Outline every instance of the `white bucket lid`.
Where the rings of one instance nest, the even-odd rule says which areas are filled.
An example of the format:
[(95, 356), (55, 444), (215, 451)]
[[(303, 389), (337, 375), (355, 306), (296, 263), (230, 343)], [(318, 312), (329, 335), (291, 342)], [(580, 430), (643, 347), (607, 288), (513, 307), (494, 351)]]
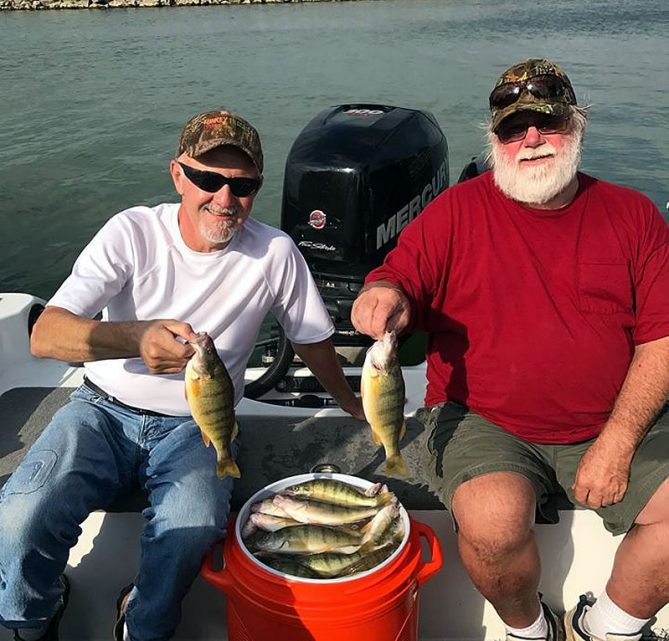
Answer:
[(399, 545), (387, 559), (370, 569), (350, 576), (327, 579), (298, 577), (274, 569), (261, 562), (248, 550), (241, 536), (241, 529), (248, 519), (253, 504), (275, 495), (293, 485), (317, 479), (338, 480), (366, 491), (375, 484), (367, 480), (354, 476), (338, 473), (315, 472), (288, 477), (268, 485), (249, 498), (239, 511), (235, 527), (235, 533), (236, 541), (242, 551), (254, 564), (271, 573), (288, 580), (318, 584), (328, 584), (344, 582), (363, 578), (379, 570), (392, 562), (404, 547), (408, 541), (410, 526), (409, 516), (405, 508), (400, 504), (400, 510), (399, 515), (402, 520), (404, 535)]

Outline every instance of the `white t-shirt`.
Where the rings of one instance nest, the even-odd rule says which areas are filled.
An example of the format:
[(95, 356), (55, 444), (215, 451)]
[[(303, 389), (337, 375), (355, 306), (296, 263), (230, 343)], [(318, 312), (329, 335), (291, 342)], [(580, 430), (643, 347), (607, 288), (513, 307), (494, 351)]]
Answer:
[[(237, 232), (227, 248), (211, 253), (200, 253), (186, 247), (178, 227), (178, 204), (162, 204), (155, 207), (138, 206), (123, 211), (111, 218), (84, 249), (74, 264), (72, 272), (48, 303), (90, 319), (102, 310), (103, 320), (116, 321), (171, 319), (189, 323), (195, 332), (206, 331), (212, 337), (233, 381), (236, 404), (243, 396), (245, 367), (254, 347), (261, 324), (268, 312), (273, 313), (290, 341), (301, 344), (317, 343), (333, 335), (334, 327), (301, 254), (287, 234), (251, 218)], [(151, 375), (141, 358), (121, 358), (85, 363), (87, 376), (112, 396), (129, 405), (171, 415), (190, 415), (184, 391), (184, 375)]]

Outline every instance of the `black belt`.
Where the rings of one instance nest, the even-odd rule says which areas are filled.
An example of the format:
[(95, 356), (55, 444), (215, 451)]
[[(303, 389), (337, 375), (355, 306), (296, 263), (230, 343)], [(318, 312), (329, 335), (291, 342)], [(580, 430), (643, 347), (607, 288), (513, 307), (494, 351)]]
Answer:
[(111, 396), (101, 388), (92, 382), (84, 375), (83, 383), (86, 387), (106, 400), (118, 406), (137, 414), (141, 415), (161, 417), (168, 417), (168, 415), (153, 411), (128, 405)]

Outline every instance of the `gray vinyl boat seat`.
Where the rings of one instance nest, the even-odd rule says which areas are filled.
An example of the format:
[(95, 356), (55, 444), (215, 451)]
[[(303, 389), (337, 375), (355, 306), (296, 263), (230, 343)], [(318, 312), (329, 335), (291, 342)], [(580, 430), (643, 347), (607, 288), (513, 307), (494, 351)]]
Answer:
[[(428, 510), (443, 509), (441, 503), (420, 480), (413, 475), (403, 480), (383, 476), (383, 449), (373, 444), (369, 427), (350, 417), (273, 418), (265, 417), (247, 417), (241, 425), (243, 435), (238, 461), (242, 476), (235, 482), (231, 508), (236, 511), (257, 491), (269, 484), (289, 476), (310, 472), (314, 466), (327, 463), (336, 465), (341, 472), (364, 478), (374, 482), (383, 481), (395, 492), (403, 505), (409, 510)], [(0, 488), (4, 484), (56, 411), (67, 402), (72, 389), (45, 387), (28, 387), (9, 390), (0, 397), (0, 414), (3, 424), (0, 433)], [(421, 454), (423, 425), (410, 417), (407, 421), (407, 432), (401, 443), (403, 455), (411, 472), (417, 470)], [(121, 498), (105, 509), (114, 512), (137, 512), (147, 505), (146, 498), (138, 487), (136, 491)], [(564, 496), (559, 507), (571, 507)]]

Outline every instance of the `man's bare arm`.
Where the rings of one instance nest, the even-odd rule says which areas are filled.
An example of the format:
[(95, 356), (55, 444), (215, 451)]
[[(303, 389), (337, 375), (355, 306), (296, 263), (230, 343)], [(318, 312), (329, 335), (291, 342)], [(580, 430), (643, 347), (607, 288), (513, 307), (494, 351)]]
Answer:
[(358, 419), (364, 420), (364, 414), (361, 401), (353, 392), (346, 379), (336, 354), (332, 340), (327, 340), (311, 344), (301, 344), (291, 343), (296, 353), (302, 360), (342, 409)]
[(574, 486), (576, 500), (591, 507), (610, 505), (621, 500), (626, 492), (631, 461), (636, 450), (657, 415), (669, 397), (669, 337), (639, 345), (636, 349), (625, 380), (610, 416), (601, 433), (584, 455), (579, 465)]
[(109, 322), (86, 319), (56, 306), (48, 306), (35, 323), (31, 337), (31, 351), (34, 356), (51, 358), (71, 362), (85, 362), (107, 359), (141, 357), (152, 373), (175, 373), (181, 371), (193, 353), (192, 347), (177, 340), (177, 336), (187, 341), (195, 337), (191, 325), (172, 319), (163, 319), (147, 321)]

